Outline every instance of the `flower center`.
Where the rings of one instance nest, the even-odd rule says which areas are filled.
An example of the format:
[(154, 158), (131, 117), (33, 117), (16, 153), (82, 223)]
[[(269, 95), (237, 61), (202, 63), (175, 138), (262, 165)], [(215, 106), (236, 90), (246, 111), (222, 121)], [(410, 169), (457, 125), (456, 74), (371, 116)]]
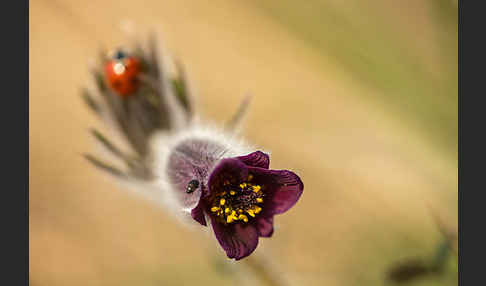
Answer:
[(231, 182), (231, 180), (224, 180), (221, 187), (211, 201), (211, 206), (210, 211), (222, 222), (227, 224), (241, 221), (245, 223), (249, 221), (249, 219), (254, 217), (262, 211), (262, 207), (258, 205), (263, 203), (264, 194), (260, 185), (251, 183), (253, 177), (250, 173), (246, 182)]

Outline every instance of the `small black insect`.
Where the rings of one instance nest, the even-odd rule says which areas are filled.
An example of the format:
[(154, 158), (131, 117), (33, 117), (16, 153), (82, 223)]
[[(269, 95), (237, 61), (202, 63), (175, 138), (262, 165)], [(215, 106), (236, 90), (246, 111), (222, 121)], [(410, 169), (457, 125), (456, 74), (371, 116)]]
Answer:
[(186, 193), (189, 193), (187, 194), (194, 192), (199, 186), (199, 181), (194, 179), (195, 180), (191, 180), (188, 184), (186, 188)]

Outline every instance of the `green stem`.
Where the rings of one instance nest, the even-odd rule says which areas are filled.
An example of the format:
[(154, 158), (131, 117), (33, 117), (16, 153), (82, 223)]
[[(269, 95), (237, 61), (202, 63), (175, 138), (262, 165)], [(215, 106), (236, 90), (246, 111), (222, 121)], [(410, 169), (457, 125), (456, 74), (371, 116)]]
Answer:
[(254, 275), (256, 277), (262, 282), (266, 285), (273, 286), (282, 286), (287, 284), (282, 282), (282, 278), (278, 278), (272, 270), (271, 272), (270, 266), (264, 262), (262, 258), (254, 254), (241, 261)]

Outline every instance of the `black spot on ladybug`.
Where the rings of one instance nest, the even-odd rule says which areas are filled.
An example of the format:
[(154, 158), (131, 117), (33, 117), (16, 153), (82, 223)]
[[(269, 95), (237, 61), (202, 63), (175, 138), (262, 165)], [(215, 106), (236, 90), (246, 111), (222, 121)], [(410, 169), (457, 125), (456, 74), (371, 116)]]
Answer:
[(113, 86), (116, 88), (118, 88), (122, 86), (122, 82), (118, 80), (117, 80), (113, 82)]
[(120, 60), (126, 57), (125, 53), (123, 51), (119, 50), (115, 53), (114, 58)]

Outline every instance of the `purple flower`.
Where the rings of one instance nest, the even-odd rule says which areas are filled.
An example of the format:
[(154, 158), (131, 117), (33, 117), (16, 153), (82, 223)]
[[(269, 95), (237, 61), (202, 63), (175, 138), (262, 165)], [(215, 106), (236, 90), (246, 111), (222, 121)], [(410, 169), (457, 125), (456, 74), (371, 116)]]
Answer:
[(109, 58), (105, 58), (93, 72), (99, 98), (93, 96), (93, 92), (85, 89), (83, 96), (90, 109), (113, 130), (118, 132), (128, 149), (119, 148), (99, 131), (93, 130), (93, 136), (107, 151), (116, 157), (116, 162), (109, 162), (89, 154), (84, 155), (93, 165), (113, 176), (120, 182), (132, 189), (184, 222), (194, 223), (192, 219), (205, 226), (210, 224), (219, 243), (229, 257), (238, 260), (250, 255), (258, 245), (259, 237), (270, 237), (273, 233), (273, 217), (288, 210), (297, 202), (303, 191), (303, 183), (297, 175), (287, 170), (269, 170), (269, 155), (248, 146), (243, 140), (236, 137), (250, 101), (250, 97), (246, 97), (232, 118), (220, 130), (201, 120), (196, 112), (190, 86), (182, 67), (178, 66), (177, 76), (171, 75), (163, 63), (156, 38), (151, 38), (147, 46), (148, 50), (136, 48), (129, 55), (144, 64), (137, 79), (141, 85), (128, 97), (121, 97), (109, 87), (102, 71)]
[(259, 237), (270, 237), (273, 233), (273, 216), (287, 211), (297, 202), (303, 191), (303, 183), (295, 173), (287, 170), (269, 170), (269, 156), (261, 151), (257, 151), (243, 156), (225, 157), (223, 147), (213, 143), (204, 141), (192, 140), (181, 143), (172, 154), (169, 159), (170, 180), (178, 192), (178, 197), (186, 207), (192, 207), (191, 212), (193, 219), (205, 226), (209, 220), (217, 240), (226, 253), (228, 257), (238, 260), (249, 255), (257, 248)]

